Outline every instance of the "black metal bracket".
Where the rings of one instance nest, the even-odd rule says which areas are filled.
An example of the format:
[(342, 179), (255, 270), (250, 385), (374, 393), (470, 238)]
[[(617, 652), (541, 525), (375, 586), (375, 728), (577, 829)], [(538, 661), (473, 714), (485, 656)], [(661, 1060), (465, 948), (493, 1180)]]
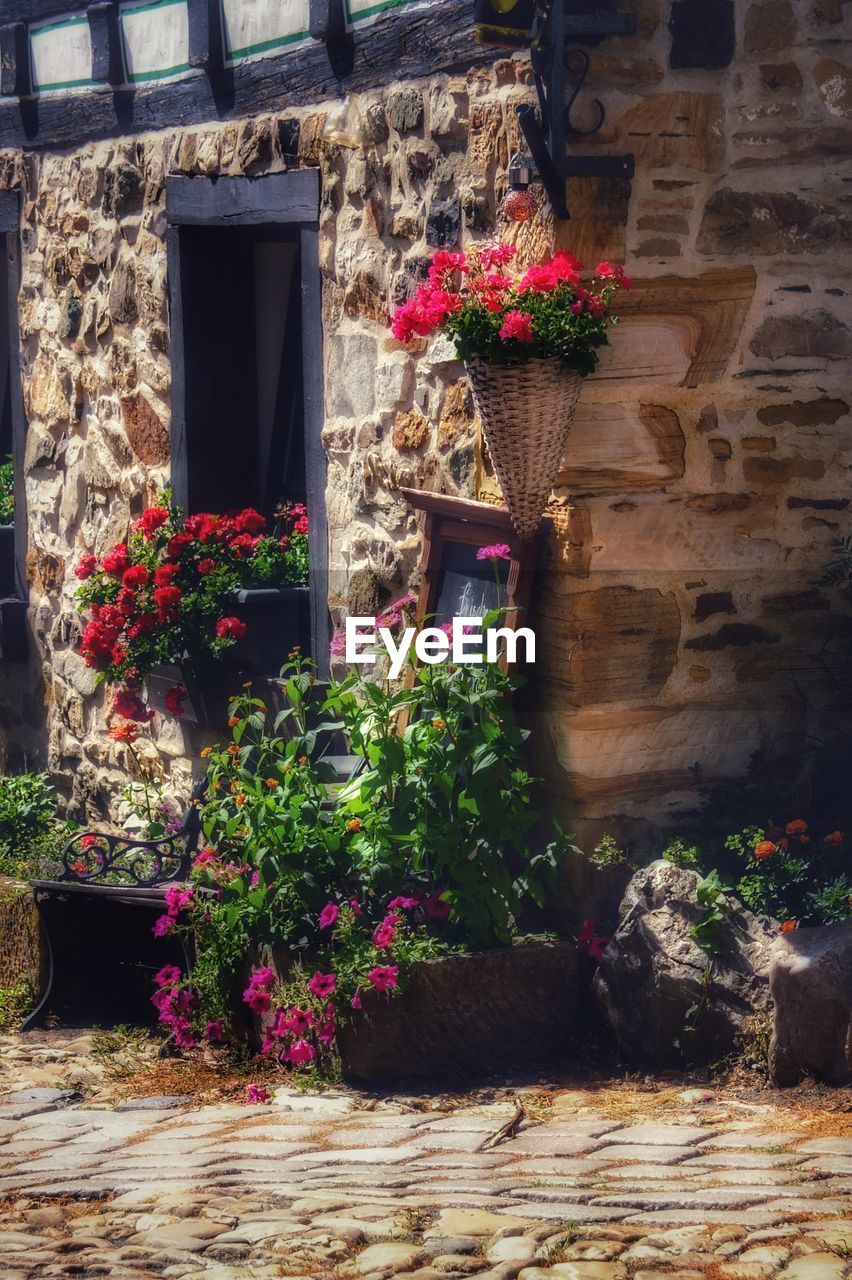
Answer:
[[(584, 48), (567, 49), (568, 37), (587, 35), (622, 34), (635, 30), (635, 19), (630, 15), (602, 16), (610, 29), (602, 29), (600, 15), (566, 15), (565, 0), (551, 0), (539, 8), (536, 28), (530, 48), (539, 106), (538, 115), (532, 106), (525, 104), (517, 108), (518, 121), (540, 179), (546, 190), (556, 217), (563, 220), (570, 218), (565, 192), (565, 179), (571, 177), (612, 177), (633, 178), (634, 155), (567, 155), (566, 145), (569, 134), (580, 136), (598, 133), (607, 117), (603, 104), (595, 98), (596, 118), (592, 126), (582, 129), (571, 121), (571, 112), (589, 73), (590, 59)], [(574, 77), (569, 86), (568, 74)]]

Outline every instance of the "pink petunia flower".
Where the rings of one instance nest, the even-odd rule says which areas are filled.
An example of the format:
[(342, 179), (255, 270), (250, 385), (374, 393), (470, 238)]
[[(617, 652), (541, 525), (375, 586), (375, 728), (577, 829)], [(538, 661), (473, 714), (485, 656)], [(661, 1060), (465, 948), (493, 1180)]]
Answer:
[(326, 999), (335, 991), (337, 982), (335, 974), (323, 974), (319, 972), (315, 972), (308, 984), (308, 989), (319, 999)]
[(328, 902), (322, 910), (319, 916), (318, 922), (321, 929), (325, 929), (334, 925), (339, 915), (339, 907), (334, 902)]
[(271, 1100), (271, 1096), (268, 1090), (264, 1087), (259, 1085), (252, 1084), (247, 1087), (245, 1101), (245, 1105), (258, 1104), (268, 1104)]
[(367, 975), (368, 979), (374, 988), (378, 991), (387, 991), (397, 985), (398, 981), (398, 966), (375, 966)]
[(287, 1057), (289, 1061), (296, 1065), (300, 1065), (312, 1061), (315, 1057), (315, 1050), (305, 1039), (300, 1039), (295, 1041), (287, 1053)]

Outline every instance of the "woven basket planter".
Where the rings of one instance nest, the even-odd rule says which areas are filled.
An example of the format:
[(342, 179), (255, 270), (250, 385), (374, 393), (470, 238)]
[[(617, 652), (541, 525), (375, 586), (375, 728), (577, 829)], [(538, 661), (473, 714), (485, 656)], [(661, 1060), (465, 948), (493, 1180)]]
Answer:
[(523, 540), (531, 538), (537, 530), (559, 469), (583, 380), (580, 375), (569, 369), (557, 358), (531, 360), (524, 365), (502, 366), (472, 358), (466, 365), (476, 409), (480, 417), (490, 457), (515, 529)]

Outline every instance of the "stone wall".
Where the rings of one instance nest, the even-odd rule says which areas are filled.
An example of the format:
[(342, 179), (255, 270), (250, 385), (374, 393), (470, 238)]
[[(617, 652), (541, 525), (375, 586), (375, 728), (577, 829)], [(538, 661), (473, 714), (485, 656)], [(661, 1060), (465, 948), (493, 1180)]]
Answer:
[[(639, 34), (593, 49), (588, 91), (606, 103), (606, 125), (577, 149), (636, 153), (635, 180), (578, 180), (570, 185), (571, 221), (554, 227), (545, 210), (531, 227), (511, 231), (529, 257), (557, 243), (593, 263), (604, 256), (624, 263), (636, 283), (599, 373), (586, 384), (557, 492), (537, 605), (537, 756), (556, 803), (587, 837), (605, 829), (639, 832), (666, 820), (693, 795), (695, 761), (712, 777), (738, 774), (758, 746), (778, 734), (823, 731), (834, 691), (828, 667), (849, 643), (848, 605), (816, 584), (835, 538), (848, 530), (849, 407), (844, 358), (850, 355), (847, 199), (839, 162), (850, 146), (852, 102), (841, 0), (766, 0), (718, 9), (714, 38), (692, 35), (703, 8), (693, 0), (638, 0)], [(481, 450), (461, 367), (443, 339), (404, 349), (388, 335), (387, 312), (412, 290), (428, 262), (427, 230), (458, 225), (461, 244), (495, 235), (507, 159), (517, 140), (514, 106), (533, 97), (527, 58), (521, 55), (352, 101), (330, 103), (234, 123), (92, 145), (73, 152), (2, 155), (2, 184), (23, 189), (21, 329), (29, 442), (26, 456), (33, 658), (30, 667), (0, 670), (0, 712), (9, 762), (42, 760), (61, 778), (76, 811), (103, 815), (128, 763), (107, 735), (103, 695), (74, 651), (79, 633), (70, 567), (83, 550), (105, 551), (168, 477), (170, 372), (163, 189), (168, 173), (258, 175), (302, 164), (322, 169), (321, 255), (327, 376), (325, 430), (333, 611), (371, 612), (415, 579), (420, 534), (396, 488), (406, 483), (495, 500), (495, 485)], [(147, 749), (152, 769), (185, 794), (196, 746), (183, 726), (156, 718)]]

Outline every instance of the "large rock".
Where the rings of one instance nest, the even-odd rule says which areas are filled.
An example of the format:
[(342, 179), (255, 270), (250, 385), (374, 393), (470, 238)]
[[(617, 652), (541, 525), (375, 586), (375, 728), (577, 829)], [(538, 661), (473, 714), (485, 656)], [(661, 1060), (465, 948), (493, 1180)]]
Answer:
[(345, 1076), (368, 1081), (392, 1080), (406, 1077), (463, 1079), (509, 1068), (529, 1067), (556, 1059), (567, 1050), (574, 1023), (576, 1000), (576, 953), (572, 943), (541, 943), (435, 958), (415, 965), (404, 993), (393, 999), (374, 993), (364, 999), (364, 1008), (341, 1033), (339, 1043)]
[(699, 875), (659, 859), (641, 870), (630, 880), (619, 910), (619, 927), (600, 961), (593, 988), (625, 1057), (654, 1064), (719, 1059), (732, 1050), (738, 1034), (752, 1016), (768, 1006), (769, 951), (777, 933), (777, 925), (765, 917), (756, 917), (732, 900), (717, 934), (718, 950), (711, 956), (689, 935), (704, 913), (696, 898)]
[(769, 986), (774, 1008), (774, 1024), (769, 1053), (770, 1071), (774, 1082), (783, 1086), (795, 1084), (805, 1074), (838, 1085), (852, 1083), (852, 921), (798, 930), (783, 935), (776, 940), (770, 956)]

